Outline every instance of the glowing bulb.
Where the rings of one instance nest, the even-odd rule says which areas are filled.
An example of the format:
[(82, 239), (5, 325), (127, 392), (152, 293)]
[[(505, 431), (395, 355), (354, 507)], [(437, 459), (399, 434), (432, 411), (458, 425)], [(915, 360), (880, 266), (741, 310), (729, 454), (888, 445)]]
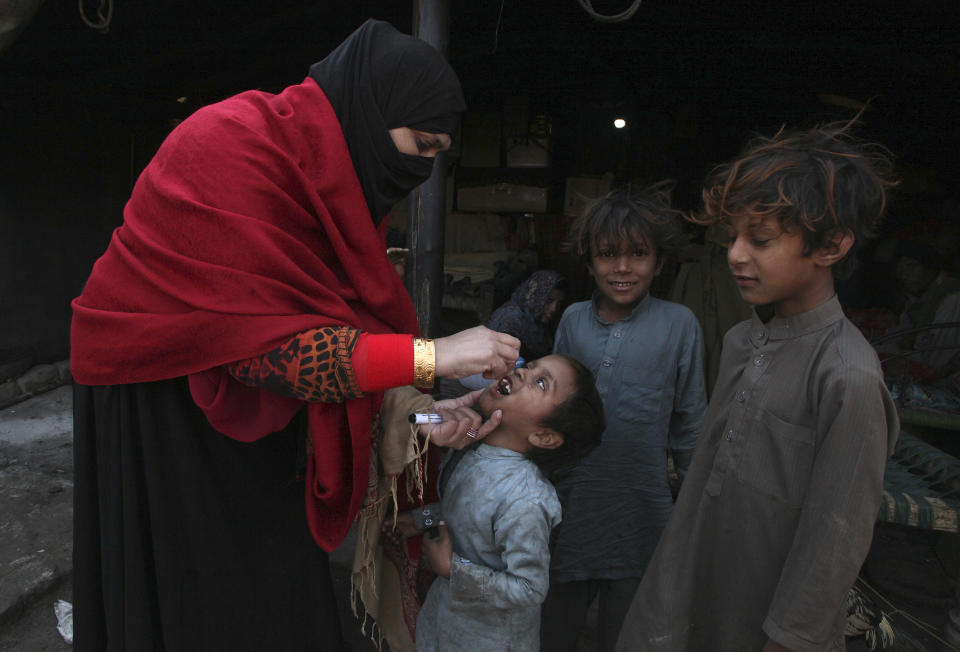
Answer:
[(613, 122), (614, 127), (617, 129), (621, 129), (625, 128), (626, 124), (626, 121), (622, 118), (616, 118)]

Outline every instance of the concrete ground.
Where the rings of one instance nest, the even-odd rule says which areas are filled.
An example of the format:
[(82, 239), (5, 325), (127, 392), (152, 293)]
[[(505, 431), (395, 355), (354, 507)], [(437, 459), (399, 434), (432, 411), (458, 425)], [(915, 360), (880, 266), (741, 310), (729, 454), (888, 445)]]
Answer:
[[(0, 410), (0, 649), (41, 650), (66, 649), (44, 644), (17, 645), (7, 637), (42, 602), (49, 603), (50, 628), (56, 635), (56, 620), (53, 615), (53, 596), (58, 594), (71, 574), (72, 514), (73, 483), (72, 478), (72, 406), (70, 386), (62, 386), (52, 391)], [(50, 645), (57, 645), (56, 637), (50, 637)]]
[[(71, 650), (58, 631), (54, 605), (58, 600), (71, 601), (73, 468), (72, 447), (72, 387), (66, 385), (0, 410), (0, 651), (33, 652)], [(331, 556), (333, 575), (346, 636), (356, 652), (373, 652), (377, 647), (360, 632), (360, 628), (349, 607), (349, 580), (353, 546), (349, 540)]]

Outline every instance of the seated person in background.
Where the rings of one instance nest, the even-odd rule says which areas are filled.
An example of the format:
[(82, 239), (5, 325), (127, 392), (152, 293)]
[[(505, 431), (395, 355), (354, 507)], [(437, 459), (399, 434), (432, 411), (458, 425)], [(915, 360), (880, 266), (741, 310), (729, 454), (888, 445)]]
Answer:
[[(574, 359), (559, 355), (550, 355), (518, 368), (483, 393), (476, 404), (486, 419), (499, 410), (501, 418), (498, 426), (476, 445), (451, 454), (440, 471), (441, 522), (437, 537), (424, 536), (422, 545), (423, 555), (436, 576), (416, 622), (417, 651), (458, 650), (501, 652), (510, 648), (532, 652), (539, 649), (540, 608), (548, 588), (550, 530), (561, 520), (561, 506), (549, 477), (573, 465), (599, 443), (604, 421), (603, 407), (592, 372)], [(405, 535), (419, 534), (410, 511), (398, 515), (398, 529)]]
[[(549, 354), (553, 348), (555, 322), (566, 297), (567, 281), (561, 274), (552, 270), (538, 270), (518, 286), (509, 300), (494, 311), (486, 326), (492, 330), (509, 334), (521, 340), (521, 356), (527, 360), (533, 360)], [(463, 386), (472, 389), (478, 389), (486, 386), (492, 382), (478, 374), (459, 380)]]
[(898, 376), (905, 373), (919, 380), (933, 380), (949, 376), (960, 370), (960, 328), (934, 328), (911, 332), (918, 328), (960, 321), (960, 279), (943, 272), (940, 258), (935, 247), (919, 240), (908, 240), (899, 244), (895, 266), (895, 276), (899, 287), (903, 294), (903, 305), (898, 325), (887, 334), (905, 331), (904, 336), (879, 345), (885, 359), (884, 368), (888, 375)]

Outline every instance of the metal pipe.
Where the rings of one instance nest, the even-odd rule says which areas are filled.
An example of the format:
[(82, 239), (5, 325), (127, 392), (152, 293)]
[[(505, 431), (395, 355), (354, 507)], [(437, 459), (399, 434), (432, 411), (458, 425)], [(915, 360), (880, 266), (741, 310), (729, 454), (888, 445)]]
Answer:
[[(410, 194), (410, 216), (409, 247), (411, 251), (406, 280), (416, 308), (421, 331), (427, 337), (439, 337), (441, 333), (441, 316), (444, 281), (443, 263), (447, 153), (442, 151), (436, 158), (430, 178)], [(449, 0), (413, 0), (413, 32), (416, 37), (432, 45), (445, 57), (449, 38)]]

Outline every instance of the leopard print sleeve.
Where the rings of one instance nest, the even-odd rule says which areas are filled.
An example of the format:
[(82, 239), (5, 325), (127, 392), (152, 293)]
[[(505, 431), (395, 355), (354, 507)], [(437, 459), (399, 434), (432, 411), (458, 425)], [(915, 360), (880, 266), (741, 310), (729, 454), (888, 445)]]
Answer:
[(235, 378), (246, 385), (263, 388), (282, 395), (313, 402), (337, 403), (361, 397), (363, 393), (358, 386), (351, 359), (361, 331), (345, 326), (315, 328), (298, 334), (285, 343), (261, 356), (257, 356), (225, 365), (228, 372)]

